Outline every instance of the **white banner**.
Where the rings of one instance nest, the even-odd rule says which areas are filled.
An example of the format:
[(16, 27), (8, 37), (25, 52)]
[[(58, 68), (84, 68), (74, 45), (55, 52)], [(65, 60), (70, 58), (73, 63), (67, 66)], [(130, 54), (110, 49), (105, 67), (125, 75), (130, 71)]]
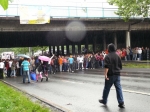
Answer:
[(20, 24), (41, 24), (50, 23), (50, 14), (49, 7), (45, 6), (20, 6), (19, 10), (20, 16)]
[(14, 59), (14, 52), (2, 52), (1, 55), (1, 59), (6, 59), (4, 60), (9, 59)]

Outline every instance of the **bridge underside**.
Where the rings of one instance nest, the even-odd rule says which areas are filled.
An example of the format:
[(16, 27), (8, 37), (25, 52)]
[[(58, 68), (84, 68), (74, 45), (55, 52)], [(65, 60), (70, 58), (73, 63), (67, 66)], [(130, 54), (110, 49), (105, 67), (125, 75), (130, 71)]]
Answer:
[[(55, 46), (66, 45), (70, 45), (77, 44), (75, 45), (81, 44), (85, 44), (87, 41), (89, 45), (94, 43), (94, 37), (96, 37), (96, 44), (102, 44), (103, 42), (103, 38), (105, 35), (106, 40), (106, 44), (111, 42), (115, 42), (113, 41), (114, 33), (118, 34), (117, 35), (117, 42), (120, 47), (125, 47), (125, 41), (126, 31), (87, 31), (85, 37), (79, 42), (73, 42), (69, 40), (66, 36), (66, 35), (65, 31), (49, 31), (51, 32), (43, 31), (33, 32), (34, 31), (30, 32), (0, 32), (0, 46), (1, 48), (18, 47), (22, 47), (45, 46)], [(150, 37), (150, 31), (146, 30), (142, 31), (131, 31), (131, 43), (132, 47), (139, 46), (144, 47), (150, 47), (150, 43), (149, 45), (150, 40), (149, 35)]]
[[(150, 40), (149, 35), (150, 37), (150, 26), (149, 21), (145, 20), (144, 21), (140, 20), (131, 20), (128, 22), (124, 22), (123, 20), (103, 19), (82, 19), (78, 18), (74, 19), (73, 18), (55, 19), (51, 19), (51, 23), (49, 24), (35, 25), (23, 25), (19, 23), (19, 18), (17, 17), (10, 18), (0, 18), (0, 47), (2, 48), (17, 47), (23, 47), (44, 46), (55, 46), (68, 45), (95, 44), (103, 44), (103, 37), (107, 38), (106, 39), (106, 44), (112, 42), (114, 42), (113, 38), (115, 33), (116, 34), (118, 47), (125, 47), (126, 39), (126, 31), (130, 31), (131, 43), (132, 47), (139, 46), (145, 46), (150, 47), (150, 43), (149, 45)], [(71, 28), (68, 24), (72, 22), (74, 21), (78, 21), (84, 24), (85, 26), (85, 30), (86, 32), (84, 37), (81, 41), (75, 42), (70, 41), (67, 37), (65, 31), (69, 32), (72, 31), (70, 36), (74, 38), (74, 36), (72, 36), (78, 34), (79, 33), (75, 31), (82, 31), (82, 28), (77, 25), (72, 25)], [(81, 35), (77, 35), (77, 39), (79, 36)], [(76, 34), (72, 34), (74, 32)], [(94, 38), (96, 38), (96, 42), (95, 40)]]

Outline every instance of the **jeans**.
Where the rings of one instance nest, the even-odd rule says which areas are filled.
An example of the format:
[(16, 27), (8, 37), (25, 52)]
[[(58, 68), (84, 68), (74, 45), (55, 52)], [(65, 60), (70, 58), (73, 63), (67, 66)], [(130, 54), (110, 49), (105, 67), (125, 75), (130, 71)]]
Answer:
[(60, 71), (61, 73), (62, 71), (62, 65), (59, 65)]
[(140, 61), (141, 59), (141, 54), (138, 54), (139, 58)]
[(103, 69), (104, 67), (104, 62), (105, 61), (101, 60), (101, 65)]
[(91, 62), (91, 68), (94, 69), (95, 67), (95, 62)]
[(20, 65), (20, 75), (22, 75), (23, 69), (22, 65), (21, 67)]
[(29, 70), (27, 71), (23, 71), (23, 83), (25, 83), (26, 77), (27, 75), (28, 79), (28, 82), (30, 82), (30, 77)]
[(120, 82), (120, 76), (116, 75), (112, 75), (114, 76), (108, 76), (109, 80), (106, 80), (105, 78), (105, 84), (103, 92), (103, 97), (102, 97), (105, 104), (107, 103), (107, 99), (110, 91), (111, 85), (112, 87), (113, 83), (116, 89), (117, 99), (119, 104), (124, 102), (123, 96), (122, 89)]
[(82, 69), (82, 67), (83, 63), (79, 63), (79, 69), (83, 70)]
[(73, 63), (70, 63), (69, 66), (69, 71), (72, 72), (73, 70)]
[(89, 63), (90, 62), (86, 61), (86, 65), (85, 68), (88, 68)]
[(67, 70), (67, 63), (63, 63), (64, 71), (65, 73)]
[(49, 74), (51, 74), (52, 70), (52, 68), (50, 64), (49, 63), (48, 68)]
[(137, 58), (137, 54), (133, 54), (133, 60), (136, 60)]
[(15, 70), (11, 70), (11, 72), (10, 76), (16, 76), (16, 71)]

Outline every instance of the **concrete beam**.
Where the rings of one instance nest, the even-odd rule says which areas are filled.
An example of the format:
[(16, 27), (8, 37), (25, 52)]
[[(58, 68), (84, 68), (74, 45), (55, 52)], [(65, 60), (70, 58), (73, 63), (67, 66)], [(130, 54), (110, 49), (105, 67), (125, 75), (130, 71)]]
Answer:
[[(0, 19), (0, 32), (18, 32), (35, 31), (65, 31), (75, 30), (73, 31), (81, 30), (83, 29), (79, 29), (81, 28), (76, 26), (66, 27), (69, 24), (67, 23), (74, 21), (80, 21), (85, 25), (86, 31), (98, 31), (103, 30), (112, 31), (116, 30), (115, 31), (123, 30), (127, 31), (128, 29), (129, 24), (133, 23), (132, 22), (128, 22), (112, 20), (111, 21), (109, 20), (105, 21), (94, 19), (69, 19), (71, 18), (65, 19), (52, 19), (50, 24), (38, 24), (34, 25), (20, 24), (18, 19), (11, 19), (7, 18), (6, 20), (4, 19)], [(147, 22), (142, 22), (137, 24), (131, 25), (131, 30), (150, 30), (150, 24)]]

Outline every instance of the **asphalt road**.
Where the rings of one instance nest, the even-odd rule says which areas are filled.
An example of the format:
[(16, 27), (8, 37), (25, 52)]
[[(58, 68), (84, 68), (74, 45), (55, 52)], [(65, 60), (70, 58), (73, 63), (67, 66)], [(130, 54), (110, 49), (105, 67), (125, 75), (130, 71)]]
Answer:
[[(103, 89), (104, 85), (104, 80), (103, 71), (95, 71), (89, 70), (87, 71), (81, 71), (73, 73), (64, 73), (64, 72), (57, 74), (53, 75), (49, 75), (49, 80), (47, 83), (44, 79), (43, 82), (36, 82), (32, 81), (32, 83), (28, 84), (23, 84), (22, 81), (22, 77), (10, 78), (8, 78), (4, 79), (4, 80), (13, 85), (31, 94), (39, 97), (50, 102), (52, 102), (71, 111), (72, 112), (150, 112), (150, 81), (149, 74), (147, 73), (131, 73), (133, 72), (128, 73), (128, 71), (123, 73), (125, 73), (129, 75), (124, 75), (121, 77), (121, 81), (122, 85), (126, 108), (122, 109), (118, 108), (118, 102), (117, 104), (116, 94), (114, 86), (112, 88), (109, 95), (108, 102), (107, 106), (104, 106), (98, 102), (98, 99), (101, 99)], [(149, 71), (148, 69), (147, 72)]]

